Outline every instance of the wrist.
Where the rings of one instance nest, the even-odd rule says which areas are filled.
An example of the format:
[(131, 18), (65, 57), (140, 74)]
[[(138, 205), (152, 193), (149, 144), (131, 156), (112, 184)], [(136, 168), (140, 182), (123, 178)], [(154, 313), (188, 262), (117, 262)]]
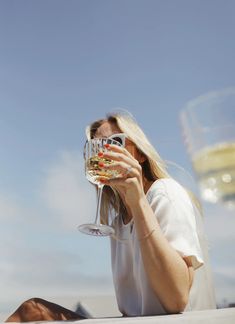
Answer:
[(140, 195), (135, 197), (136, 198), (132, 198), (128, 201), (129, 200), (126, 200), (126, 204), (129, 209), (132, 213), (133, 215), (138, 214), (138, 210), (142, 210), (148, 203), (147, 199), (143, 191), (143, 194)]

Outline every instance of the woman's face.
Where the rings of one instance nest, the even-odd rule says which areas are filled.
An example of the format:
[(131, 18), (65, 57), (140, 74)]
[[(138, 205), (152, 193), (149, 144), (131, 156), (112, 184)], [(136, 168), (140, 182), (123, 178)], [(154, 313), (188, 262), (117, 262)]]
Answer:
[(109, 137), (114, 134), (116, 133), (120, 133), (121, 132), (117, 125), (113, 123), (108, 123), (110, 122), (106, 121), (96, 130), (95, 137), (98, 138), (104, 138)]
[[(95, 137), (98, 138), (105, 137), (103, 138), (109, 137), (114, 134), (122, 133), (121, 132), (121, 131), (115, 123), (111, 123), (107, 121), (105, 121), (97, 130), (95, 134)], [(132, 142), (127, 138), (126, 137), (125, 143), (125, 147), (128, 152), (137, 160), (140, 162), (143, 162), (143, 157), (137, 149), (134, 143)]]

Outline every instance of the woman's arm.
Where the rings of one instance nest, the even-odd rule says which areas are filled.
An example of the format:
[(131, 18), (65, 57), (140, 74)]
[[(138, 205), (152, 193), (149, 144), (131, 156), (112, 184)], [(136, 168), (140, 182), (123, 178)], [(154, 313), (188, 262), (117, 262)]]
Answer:
[(183, 311), (188, 302), (189, 293), (193, 278), (193, 269), (189, 258), (183, 259), (176, 250), (173, 249), (164, 236), (160, 228), (155, 215), (145, 196), (142, 196), (138, 202), (130, 203), (129, 207), (134, 218), (137, 235), (139, 239), (141, 252), (144, 265), (148, 278), (153, 289), (156, 293), (166, 311), (170, 313), (174, 313)]

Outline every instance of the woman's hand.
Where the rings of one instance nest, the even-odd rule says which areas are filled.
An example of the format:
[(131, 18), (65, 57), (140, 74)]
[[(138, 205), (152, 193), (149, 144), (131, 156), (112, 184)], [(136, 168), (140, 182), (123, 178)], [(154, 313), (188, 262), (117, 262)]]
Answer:
[(117, 170), (120, 174), (118, 178), (110, 179), (100, 177), (99, 181), (104, 184), (111, 186), (118, 191), (124, 200), (124, 203), (129, 206), (136, 203), (140, 198), (144, 196), (144, 192), (142, 178), (142, 169), (139, 163), (125, 148), (114, 145), (110, 145), (108, 144), (104, 146), (107, 148), (107, 152), (100, 152), (98, 156), (110, 159), (114, 163), (106, 164), (100, 161), (99, 166), (107, 170)]

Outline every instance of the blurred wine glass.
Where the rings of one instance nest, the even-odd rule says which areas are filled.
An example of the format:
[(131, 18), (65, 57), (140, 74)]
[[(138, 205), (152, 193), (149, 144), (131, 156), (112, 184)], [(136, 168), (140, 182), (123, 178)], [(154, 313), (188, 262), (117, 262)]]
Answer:
[(183, 139), (190, 157), (202, 198), (206, 201), (213, 203), (221, 203), (230, 208), (235, 209), (235, 87), (208, 93), (189, 102), (181, 111), (180, 118), (183, 134)]

